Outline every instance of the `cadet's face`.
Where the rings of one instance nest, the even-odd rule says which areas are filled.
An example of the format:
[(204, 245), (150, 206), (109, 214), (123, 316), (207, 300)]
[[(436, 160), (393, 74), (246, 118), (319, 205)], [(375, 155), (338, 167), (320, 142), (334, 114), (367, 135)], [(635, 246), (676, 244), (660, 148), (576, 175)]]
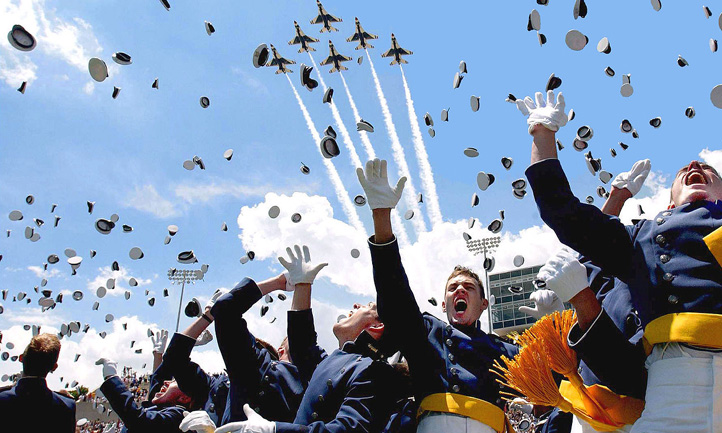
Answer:
[(447, 283), (444, 301), (441, 308), (446, 312), (449, 323), (453, 325), (463, 325), (467, 326), (472, 325), (479, 319), (482, 313), (488, 307), (488, 301), (481, 298), (480, 288), (476, 280), (466, 275), (460, 274), (450, 279)]
[(354, 340), (360, 335), (362, 331), (370, 327), (380, 324), (375, 302), (371, 302), (365, 305), (358, 304), (354, 304), (352, 309), (349, 313), (347, 317), (340, 320), (333, 327), (334, 335), (341, 341), (347, 341)]
[(152, 399), (152, 403), (156, 405), (171, 405), (182, 404), (190, 400), (188, 396), (180, 390), (175, 380), (170, 381), (165, 381), (161, 388)]
[(717, 175), (712, 167), (706, 164), (702, 164), (697, 161), (692, 161), (688, 166), (681, 169), (678, 173), (672, 185), (671, 201), (674, 206), (680, 206), (684, 204), (702, 200), (711, 201), (722, 200), (722, 179)]

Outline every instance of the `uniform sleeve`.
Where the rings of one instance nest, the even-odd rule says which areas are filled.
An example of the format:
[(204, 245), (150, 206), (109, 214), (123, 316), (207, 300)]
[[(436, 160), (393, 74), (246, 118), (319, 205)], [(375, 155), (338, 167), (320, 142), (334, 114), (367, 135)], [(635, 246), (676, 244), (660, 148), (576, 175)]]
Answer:
[(207, 395), (210, 390), (212, 378), (197, 364), (190, 360), (190, 354), (195, 344), (196, 340), (181, 333), (176, 333), (172, 338), (166, 351), (163, 356), (163, 361), (159, 369), (162, 367), (168, 371), (175, 379), (180, 389), (185, 393), (197, 399), (198, 398)]
[(555, 233), (561, 242), (590, 259), (608, 273), (624, 280), (635, 272), (631, 267), (634, 247), (630, 233), (617, 217), (608, 216), (595, 206), (581, 203), (573, 194), (559, 161), (555, 159), (547, 159), (533, 164), (527, 168), (526, 174), (542, 219)]
[(59, 430), (60, 431), (70, 433), (74, 433), (76, 426), (76, 404), (74, 400), (68, 398), (62, 400), (65, 405), (68, 411), (65, 411), (63, 424), (64, 428)]
[(424, 319), (409, 284), (408, 279), (402, 264), (397, 241), (393, 241), (383, 245), (376, 244), (369, 240), (373, 269), (373, 275), (377, 293), (377, 305), (379, 316), (385, 327), (385, 338), (389, 338), (400, 347), (410, 366), (417, 365), (419, 361), (429, 356), (429, 348), (428, 333)]
[(326, 356), (326, 352), (318, 345), (312, 309), (297, 311), (288, 311), (287, 331), (289, 350), (292, 362), (298, 368), (305, 385), (309, 382), (317, 366)]
[(230, 380), (229, 397), (223, 418), (223, 422), (232, 422), (246, 419), (243, 409), (243, 405), (249, 402), (259, 391), (263, 371), (271, 360), (265, 351), (257, 347), (256, 340), (249, 330), (246, 321), (243, 316), (252, 306), (262, 298), (262, 294), (256, 283), (251, 278), (245, 278), (228, 293), (220, 297), (216, 302), (211, 311), (214, 318), (217, 341)]
[(141, 408), (134, 402), (132, 394), (117, 376), (113, 376), (104, 382), (101, 386), (101, 390), (113, 409), (124, 423), (129, 431), (178, 432), (178, 427), (183, 418), (182, 408), (177, 407), (167, 408), (160, 410)]
[(645, 353), (641, 344), (631, 344), (615, 324), (603, 308), (601, 312), (586, 332), (582, 331), (576, 323), (569, 332), (568, 340), (570, 348), (576, 351), (579, 356), (600, 381), (616, 393), (644, 399), (646, 387)]
[(344, 399), (334, 419), (328, 422), (317, 421), (305, 426), (296, 424), (276, 422), (276, 433), (297, 432), (322, 433), (367, 432), (374, 432), (379, 430), (381, 426), (388, 418), (389, 408), (382, 403), (384, 397), (381, 388), (374, 383), (380, 382), (381, 376), (376, 376), (373, 372), (377, 370), (372, 365), (350, 384)]

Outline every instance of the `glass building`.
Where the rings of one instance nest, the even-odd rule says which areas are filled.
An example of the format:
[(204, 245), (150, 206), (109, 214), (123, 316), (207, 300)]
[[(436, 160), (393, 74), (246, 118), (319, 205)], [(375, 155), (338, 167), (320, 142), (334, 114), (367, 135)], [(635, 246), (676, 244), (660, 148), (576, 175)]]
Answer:
[[(494, 295), (495, 303), (492, 307), (492, 320), (494, 332), (499, 335), (505, 335), (512, 331), (520, 332), (527, 328), (537, 320), (532, 317), (517, 310), (521, 306), (534, 306), (534, 302), (529, 300), (530, 295), (534, 290), (533, 282), (542, 265), (537, 266), (527, 267), (511, 271), (489, 275), (490, 294)], [(513, 293), (509, 288), (513, 287), (520, 293)]]

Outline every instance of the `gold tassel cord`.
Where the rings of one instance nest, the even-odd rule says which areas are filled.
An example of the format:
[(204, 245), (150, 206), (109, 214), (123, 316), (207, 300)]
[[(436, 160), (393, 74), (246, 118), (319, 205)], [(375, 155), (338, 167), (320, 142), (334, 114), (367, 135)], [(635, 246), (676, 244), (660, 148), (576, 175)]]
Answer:
[[(576, 316), (573, 311), (567, 310), (561, 313), (556, 312), (539, 320), (531, 327), (518, 336), (518, 341), (522, 347), (518, 355), (512, 359), (502, 357), (503, 365), (496, 360), (493, 371), (503, 378), (499, 382), (526, 396), (528, 401), (537, 405), (554, 406), (588, 421), (592, 420), (613, 426), (619, 426), (589, 393), (577, 371), (577, 354), (567, 345), (567, 334), (576, 321)], [(561, 395), (552, 375), (551, 369), (568, 378), (581, 397), (584, 407), (576, 408)]]

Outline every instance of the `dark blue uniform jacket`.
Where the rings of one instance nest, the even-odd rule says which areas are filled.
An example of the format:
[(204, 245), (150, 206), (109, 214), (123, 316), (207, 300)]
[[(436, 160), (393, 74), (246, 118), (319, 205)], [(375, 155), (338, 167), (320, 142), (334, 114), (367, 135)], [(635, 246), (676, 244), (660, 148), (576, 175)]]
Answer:
[(76, 405), (73, 399), (63, 396), (48, 389), (45, 378), (35, 377), (24, 377), (19, 379), (15, 386), (8, 388), (0, 389), (0, 425), (4, 426), (0, 430), (8, 431), (47, 432), (56, 432), (71, 433), (75, 431), (75, 417)]

